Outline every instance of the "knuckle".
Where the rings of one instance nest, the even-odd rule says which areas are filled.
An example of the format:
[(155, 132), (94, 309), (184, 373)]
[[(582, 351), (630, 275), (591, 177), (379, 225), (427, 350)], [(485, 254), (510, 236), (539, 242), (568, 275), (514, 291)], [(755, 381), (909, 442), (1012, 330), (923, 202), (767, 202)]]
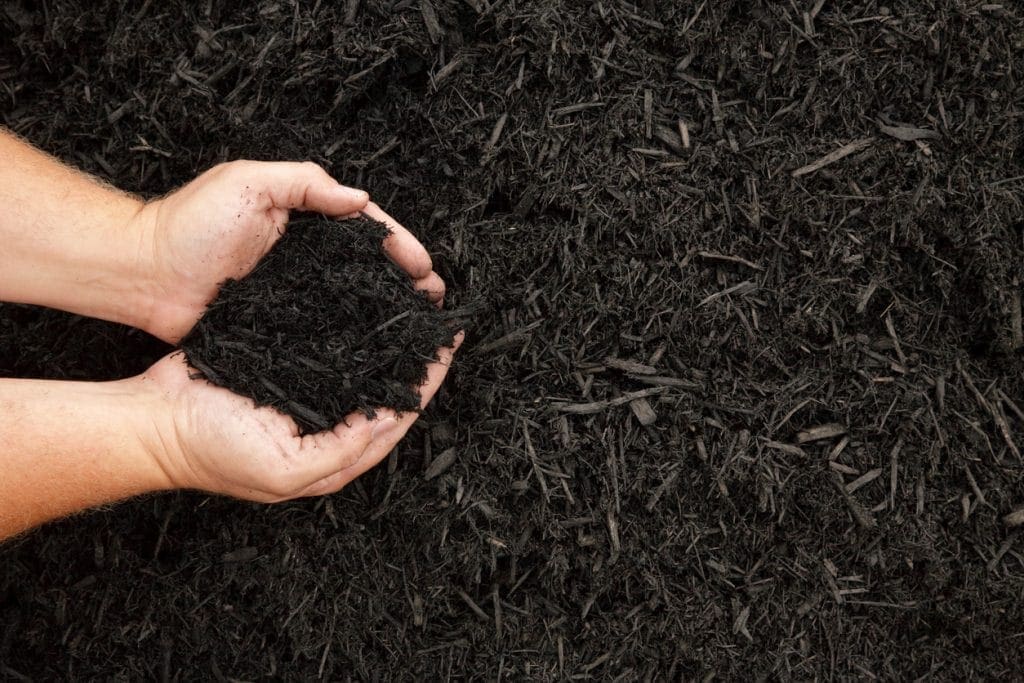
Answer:
[(342, 454), (338, 461), (339, 470), (344, 470), (350, 468), (358, 462), (362, 454), (362, 449), (356, 447), (347, 450), (344, 454)]
[(325, 494), (335, 493), (343, 489), (346, 484), (344, 473), (340, 472), (332, 475), (324, 480), (322, 489)]
[(319, 176), (323, 175), (327, 175), (326, 171), (318, 163), (311, 161), (302, 161), (299, 164), (299, 169), (306, 173)]
[(236, 182), (240, 182), (250, 174), (251, 166), (254, 162), (243, 160), (231, 160), (233, 161), (223, 162), (212, 169), (211, 173), (229, 183)]
[(230, 174), (233, 162), (221, 162), (205, 171), (200, 177), (210, 179), (218, 179)]
[(220, 170), (221, 172), (230, 173), (237, 172), (246, 168), (249, 162), (245, 160), (231, 160), (217, 165), (216, 169)]

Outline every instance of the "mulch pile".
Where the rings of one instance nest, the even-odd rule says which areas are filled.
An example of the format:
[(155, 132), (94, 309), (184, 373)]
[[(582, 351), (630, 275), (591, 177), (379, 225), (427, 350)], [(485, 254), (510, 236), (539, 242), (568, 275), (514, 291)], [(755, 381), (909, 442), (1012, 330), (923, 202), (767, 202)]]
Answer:
[(391, 232), (385, 224), (363, 217), (338, 222), (324, 218), (296, 219), (254, 270), (242, 280), (228, 280), (191, 332), (180, 342), (187, 360), (200, 377), (292, 416), (303, 434), (328, 430), (356, 411), (374, 417), (376, 408), (388, 407), (400, 412), (418, 411), (421, 401), (416, 389), (426, 378), (427, 363), (437, 359), (437, 348), (453, 345), (453, 334), (439, 310), (417, 291), (408, 275), (389, 261), (380, 245)]
[[(1024, 280), (1024, 15), (1014, 3), (914, 2), (559, 2), (452, 0), (322, 3), (186, 3), (173, 0), (126, 10), (116, 3), (5, 3), (0, 10), (0, 120), (34, 143), (122, 187), (149, 195), (167, 192), (216, 162), (239, 157), (313, 159), (348, 184), (363, 187), (428, 246), (455, 308), (473, 306), (466, 342), (441, 394), (391, 459), (336, 496), (269, 507), (186, 493), (135, 501), (49, 526), (0, 550), (0, 673), (14, 677), (300, 678), (658, 678), (998, 677), (1022, 670), (1024, 559), (1015, 509), (1024, 503), (1021, 285)], [(101, 378), (140, 371), (167, 349), (119, 327), (7, 305), (0, 316), (0, 375)]]

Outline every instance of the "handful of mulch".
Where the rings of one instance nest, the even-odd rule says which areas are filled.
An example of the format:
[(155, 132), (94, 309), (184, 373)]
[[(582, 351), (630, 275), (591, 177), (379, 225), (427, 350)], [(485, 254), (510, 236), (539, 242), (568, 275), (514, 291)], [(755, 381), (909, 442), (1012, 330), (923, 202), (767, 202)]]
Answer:
[(418, 386), (426, 377), (426, 366), (437, 359), (437, 348), (452, 345), (454, 332), (441, 312), (415, 289), (408, 275), (385, 257), (381, 242), (391, 233), (386, 225), (365, 217), (337, 222), (321, 217), (293, 220), (286, 232), (246, 278), (226, 281), (219, 294), (181, 344), (189, 364), (210, 382), (292, 416), (304, 434), (330, 429), (356, 410), (373, 417), (375, 408), (388, 407), (400, 412), (419, 410)]

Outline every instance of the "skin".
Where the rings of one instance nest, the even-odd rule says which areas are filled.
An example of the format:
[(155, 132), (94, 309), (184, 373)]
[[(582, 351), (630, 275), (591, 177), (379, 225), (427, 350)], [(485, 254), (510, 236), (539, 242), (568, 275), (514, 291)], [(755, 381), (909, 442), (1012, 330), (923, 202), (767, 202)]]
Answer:
[[(360, 190), (343, 187), (315, 163), (237, 161), (215, 166), (172, 194), (148, 203), (83, 175), (0, 129), (0, 240), (0, 300), (47, 306), (137, 327), (174, 344), (193, 326), (224, 280), (246, 275), (284, 232), (290, 209), (314, 211), (341, 218), (361, 211), (388, 224), (394, 233), (383, 243), (387, 253), (440, 307), (445, 289), (424, 246)], [(136, 495), (187, 487), (266, 503), (336, 492), (387, 456), (419, 415), (381, 410), (375, 420), (354, 414), (330, 431), (300, 437), (293, 419), (202, 380), (192, 380), (180, 352), (168, 355), (139, 377), (100, 383), (0, 379), (0, 540), (52, 519)], [(420, 392), (424, 408), (439, 388), (462, 338), (461, 333), (451, 349), (440, 349)]]

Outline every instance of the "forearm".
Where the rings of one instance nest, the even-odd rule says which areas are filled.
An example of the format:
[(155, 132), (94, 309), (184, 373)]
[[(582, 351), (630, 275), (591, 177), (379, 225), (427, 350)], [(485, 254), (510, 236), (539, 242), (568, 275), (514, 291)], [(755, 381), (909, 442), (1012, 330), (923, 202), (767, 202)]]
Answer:
[(132, 220), (144, 204), (139, 199), (102, 184), (92, 178), (65, 165), (0, 128), (0, 286), (0, 300), (41, 305), (140, 327), (144, 326), (149, 307), (143, 288), (142, 265), (147, 248), (147, 237), (133, 227)]
[(145, 493), (171, 488), (170, 481), (151, 454), (155, 448), (153, 416), (159, 414), (159, 393), (147, 389), (143, 380), (137, 378), (116, 382), (94, 383), (29, 380), (0, 380), (0, 541), (42, 523), (84, 509)]

